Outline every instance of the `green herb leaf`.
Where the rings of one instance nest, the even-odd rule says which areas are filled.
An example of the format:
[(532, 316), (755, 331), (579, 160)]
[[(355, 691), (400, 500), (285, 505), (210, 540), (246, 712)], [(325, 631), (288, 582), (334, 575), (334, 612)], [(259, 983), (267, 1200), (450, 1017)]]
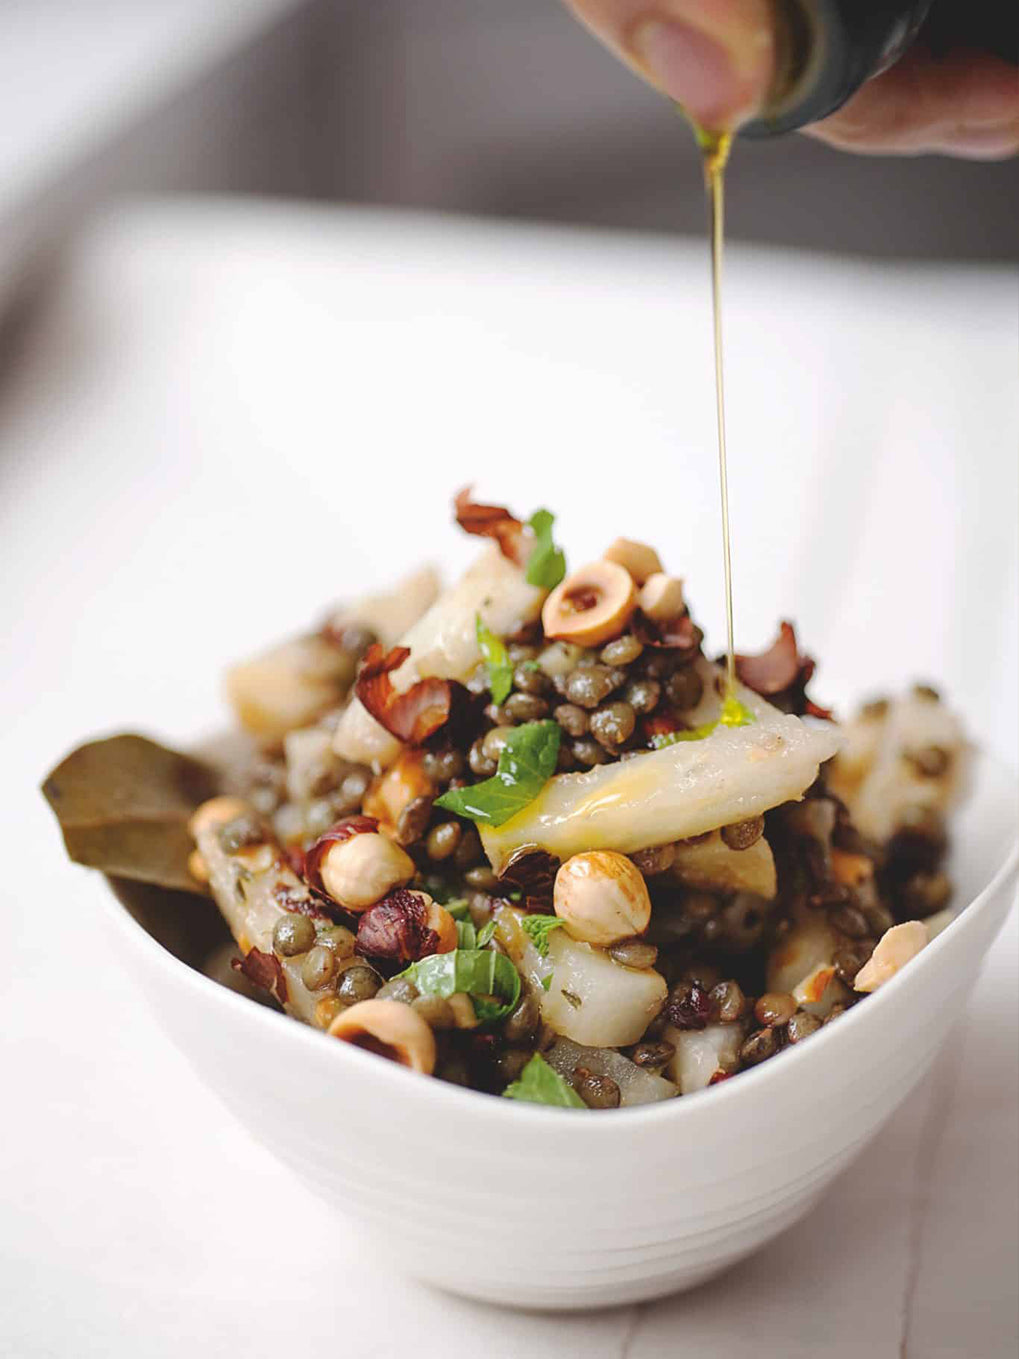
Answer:
[(543, 1105), (573, 1109), (586, 1107), (574, 1090), (545, 1060), (541, 1055), (536, 1053), (525, 1066), (519, 1078), (508, 1086), (503, 1093), (504, 1097)]
[(550, 973), (541, 979), (541, 984), (544, 991), (546, 992), (550, 991), (554, 974)]
[(528, 522), (535, 536), (536, 542), (527, 563), (524, 577), (529, 584), (548, 590), (555, 588), (567, 574), (564, 552), (555, 546), (551, 535), (555, 516), (545, 509), (539, 509)]
[(449, 790), (435, 801), (435, 805), (477, 822), (498, 827), (508, 821), (536, 798), (556, 768), (561, 730), (556, 721), (546, 720), (524, 724), (511, 729), (500, 753), (496, 775), (476, 785)]
[(478, 644), (488, 672), (489, 685), (493, 700), (497, 704), (503, 703), (513, 688), (513, 668), (504, 642), (486, 626), (479, 613), (476, 617), (476, 632)]
[(535, 914), (529, 914), (522, 917), (520, 921), (521, 926), (534, 943), (537, 951), (541, 957), (547, 957), (549, 948), (548, 937), (552, 930), (564, 925), (564, 921), (555, 915)]
[(457, 936), (457, 948), (471, 950), (477, 948), (477, 934), (473, 922), (468, 918), (456, 920)]
[(504, 1017), (512, 1011), (519, 1000), (521, 987), (520, 977), (509, 958), (492, 950), (458, 948), (447, 953), (430, 955), (412, 964), (399, 975), (411, 981), (421, 994), (447, 998), (460, 991), (471, 995), (478, 1018), (484, 1021), (493, 1021)]
[(494, 937), (497, 926), (495, 919), (491, 919), (485, 923), (477, 934), (476, 947), (481, 948), (485, 947)]

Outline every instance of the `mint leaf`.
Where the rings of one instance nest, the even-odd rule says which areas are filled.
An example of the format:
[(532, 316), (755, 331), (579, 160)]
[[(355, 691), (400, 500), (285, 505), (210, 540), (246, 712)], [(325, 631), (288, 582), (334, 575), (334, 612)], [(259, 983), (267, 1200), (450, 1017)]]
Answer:
[(529, 584), (548, 590), (555, 588), (565, 576), (566, 566), (564, 553), (553, 542), (552, 531), (555, 516), (545, 509), (538, 509), (529, 521), (529, 525), (534, 533), (536, 542), (528, 560), (525, 572), (525, 579)]
[(437, 799), (434, 805), (476, 822), (497, 827), (509, 820), (536, 798), (555, 770), (559, 748), (561, 729), (556, 721), (545, 720), (525, 724), (509, 730), (507, 740), (500, 753), (496, 775), (473, 786), (451, 789)]
[(554, 915), (536, 914), (529, 914), (522, 917), (520, 921), (521, 926), (534, 943), (537, 951), (541, 957), (547, 957), (549, 948), (548, 937), (550, 932), (565, 924), (563, 920)]
[(476, 947), (483, 948), (491, 941), (495, 934), (496, 930), (496, 922), (493, 918), (485, 923), (477, 934)]
[(493, 700), (497, 704), (503, 703), (513, 688), (513, 668), (504, 642), (486, 626), (479, 613), (476, 617), (476, 632), (478, 644), (488, 672), (489, 686)]
[(457, 938), (457, 948), (470, 950), (477, 948), (477, 934), (473, 922), (468, 918), (456, 920)]
[(525, 1066), (519, 1078), (508, 1086), (503, 1093), (504, 1097), (549, 1106), (576, 1109), (587, 1108), (572, 1088), (545, 1060), (541, 1055), (536, 1053)]
[(515, 1008), (520, 996), (521, 984), (519, 975), (507, 956), (490, 950), (458, 948), (449, 952), (429, 955), (412, 964), (399, 975), (411, 981), (421, 994), (447, 998), (459, 991), (471, 995), (478, 1019), (489, 1021), (503, 1018)]

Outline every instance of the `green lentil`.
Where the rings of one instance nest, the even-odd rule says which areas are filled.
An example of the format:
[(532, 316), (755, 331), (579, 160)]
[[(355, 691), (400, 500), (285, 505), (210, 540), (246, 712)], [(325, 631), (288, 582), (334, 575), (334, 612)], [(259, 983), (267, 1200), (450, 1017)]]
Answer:
[(731, 824), (722, 828), (721, 837), (724, 843), (731, 849), (735, 851), (743, 851), (753, 846), (763, 835), (765, 824), (764, 817), (759, 815), (740, 822)]
[(680, 710), (687, 710), (696, 706), (703, 696), (704, 684), (701, 675), (692, 665), (686, 665), (670, 675), (665, 684), (665, 693), (669, 702)]
[(802, 1041), (821, 1027), (821, 1022), (816, 1016), (805, 1011), (800, 1010), (791, 1017), (787, 1026), (787, 1036), (790, 1043), (795, 1044)]
[(596, 663), (589, 666), (575, 669), (567, 678), (565, 685), (565, 696), (569, 702), (585, 709), (593, 709), (603, 702), (622, 681), (617, 679), (616, 672), (605, 666)]
[(353, 1003), (374, 998), (382, 985), (382, 980), (372, 967), (365, 964), (355, 964), (345, 969), (340, 977), (337, 989), (337, 995), (343, 1001)]
[(548, 693), (551, 687), (550, 679), (539, 669), (519, 664), (514, 671), (513, 682), (516, 690), (525, 694), (540, 696)]
[(426, 851), (430, 859), (440, 862), (446, 859), (455, 852), (461, 840), (462, 832), (460, 824), (454, 821), (448, 821), (435, 826), (428, 834), (426, 841)]
[(285, 957), (292, 957), (308, 951), (315, 944), (316, 936), (314, 924), (309, 917), (294, 913), (283, 916), (277, 921), (273, 934), (273, 948), (276, 953)]
[(649, 678), (637, 678), (628, 683), (623, 692), (623, 697), (638, 714), (648, 714), (656, 708), (661, 697), (662, 687), (659, 681)]
[(353, 956), (355, 948), (356, 936), (351, 930), (343, 926), (334, 926), (318, 932), (316, 943), (331, 949), (335, 957), (339, 960), (343, 960)]
[(554, 718), (563, 730), (572, 737), (580, 737), (587, 734), (589, 727), (589, 718), (587, 712), (579, 706), (569, 703), (557, 705), (553, 713)]
[(301, 970), (302, 981), (308, 990), (319, 990), (328, 985), (336, 972), (336, 960), (332, 950), (323, 945), (316, 945), (306, 953)]
[(577, 763), (589, 767), (600, 765), (608, 762), (609, 757), (601, 745), (595, 740), (588, 738), (582, 738), (573, 742), (571, 748), (572, 754)]
[(506, 713), (514, 722), (523, 723), (540, 720), (548, 716), (549, 710), (549, 704), (545, 699), (535, 694), (526, 692), (514, 692), (507, 699), (503, 706)]
[(618, 963), (629, 968), (641, 970), (654, 967), (657, 960), (658, 950), (656, 946), (637, 939), (630, 939), (617, 942), (609, 948), (610, 956)]
[(614, 752), (628, 740), (634, 731), (635, 723), (635, 714), (633, 708), (624, 701), (617, 701), (597, 709), (590, 717), (590, 729), (596, 740), (608, 750)]
[(579, 1065), (574, 1072), (573, 1084), (579, 1096), (590, 1109), (607, 1109), (620, 1107), (621, 1094), (618, 1084), (610, 1077), (593, 1073)]
[(605, 664), (612, 667), (625, 667), (640, 657), (644, 649), (643, 644), (632, 634), (625, 634), (605, 645), (600, 653), (600, 660)]
[(754, 1007), (754, 1014), (758, 1023), (769, 1028), (776, 1028), (785, 1026), (796, 1012), (798, 1006), (792, 995), (785, 993), (769, 993), (760, 996)]

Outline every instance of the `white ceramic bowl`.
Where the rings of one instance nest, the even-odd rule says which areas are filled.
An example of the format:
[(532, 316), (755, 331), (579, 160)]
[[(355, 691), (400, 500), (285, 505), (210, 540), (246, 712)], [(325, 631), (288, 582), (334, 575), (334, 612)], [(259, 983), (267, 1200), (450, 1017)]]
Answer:
[(657, 1296), (704, 1280), (751, 1252), (801, 1217), (925, 1075), (976, 981), (979, 966), (1014, 900), (1019, 860), (1015, 774), (987, 759), (979, 760), (972, 800), (956, 826), (953, 870), (964, 911), (904, 972), (833, 1025), (762, 1066), (694, 1096), (607, 1115), (582, 1115), (511, 1102), (422, 1078), (239, 997), (177, 960), (105, 890), (105, 916), (168, 1035), (238, 1118), (320, 1195), (386, 1242), (387, 1253), (413, 1275), (456, 1293), (506, 1304), (553, 1308), (588, 1308)]

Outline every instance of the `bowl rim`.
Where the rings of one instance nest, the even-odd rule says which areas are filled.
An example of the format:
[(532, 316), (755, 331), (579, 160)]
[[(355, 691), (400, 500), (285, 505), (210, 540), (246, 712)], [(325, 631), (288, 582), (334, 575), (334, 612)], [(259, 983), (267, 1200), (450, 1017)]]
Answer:
[[(114, 922), (125, 941), (186, 987), (194, 988), (211, 1004), (217, 1004), (237, 1014), (247, 1013), (255, 1027), (269, 1023), (278, 1036), (285, 1032), (318, 1061), (325, 1057), (324, 1033), (240, 995), (179, 959), (136, 920), (102, 875), (96, 875), (106, 916)], [(554, 1127), (575, 1126), (559, 1116), (575, 1111), (511, 1100), (502, 1103), (501, 1097), (420, 1075), (349, 1044), (339, 1043), (328, 1061), (354, 1064), (350, 1069), (387, 1086), (398, 1099), (416, 1089), (419, 1096), (446, 1104), (452, 1117), (459, 1111), (519, 1124), (536, 1121), (548, 1133)], [(914, 983), (959, 936), (976, 926), (976, 919), (1012, 877), (1019, 877), (1019, 831), (1009, 841), (1003, 859), (979, 892), (960, 907), (948, 925), (897, 975), (867, 998), (866, 1012), (873, 1022), (904, 986)], [(621, 1129), (703, 1114), (707, 1109), (720, 1110), (742, 1090), (749, 1093), (776, 1074), (766, 1062), (739, 1074), (739, 1082), (723, 1081), (699, 1091), (692, 1109), (688, 1098), (674, 1098), (614, 1111), (611, 1119), (584, 1119), (585, 1137), (617, 1137)], [(859, 1021), (855, 1006), (837, 1025), (827, 1026), (810, 1036), (812, 1040), (782, 1052), (782, 1069), (787, 1078), (798, 1069), (793, 1063), (816, 1062), (838, 1034), (851, 1032)], [(1015, 771), (1000, 758), (981, 751), (978, 767), (1015, 781)]]

